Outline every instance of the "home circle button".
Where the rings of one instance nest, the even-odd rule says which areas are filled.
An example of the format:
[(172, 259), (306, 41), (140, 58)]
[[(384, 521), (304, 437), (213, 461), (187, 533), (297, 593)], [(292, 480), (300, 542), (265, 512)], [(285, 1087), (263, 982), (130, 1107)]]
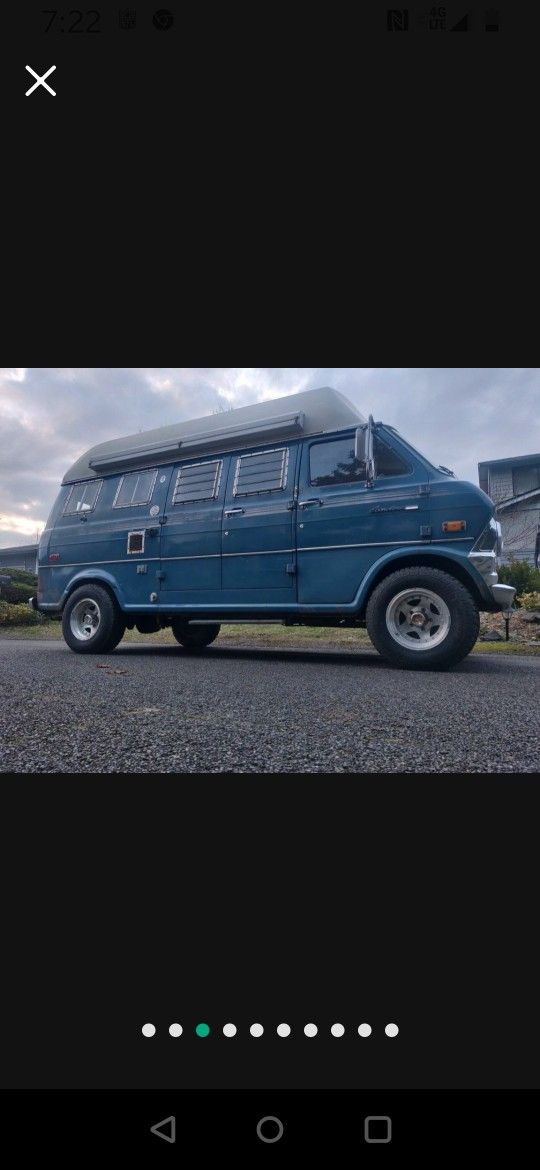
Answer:
[(284, 1131), (284, 1127), (280, 1119), (274, 1116), (269, 1115), (261, 1118), (257, 1125), (257, 1134), (260, 1140), (268, 1144), (274, 1143), (278, 1141), (282, 1138)]

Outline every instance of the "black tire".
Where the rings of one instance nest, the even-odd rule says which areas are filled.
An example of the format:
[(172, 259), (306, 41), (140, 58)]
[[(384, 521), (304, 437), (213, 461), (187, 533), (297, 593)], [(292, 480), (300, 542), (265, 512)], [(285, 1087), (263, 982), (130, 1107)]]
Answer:
[[(122, 638), (126, 627), (123, 615), (116, 603), (107, 590), (99, 585), (90, 584), (81, 586), (72, 593), (65, 605), (62, 617), (63, 636), (68, 646), (76, 653), (107, 653), (113, 650)], [(94, 633), (89, 632), (93, 625)], [(84, 607), (83, 602), (89, 603)]]
[(172, 623), (172, 631), (175, 638), (186, 650), (200, 650), (205, 648), (213, 642), (217, 637), (220, 631), (220, 624), (215, 623), (204, 625), (190, 625), (184, 621), (176, 621)]
[[(479, 611), (472, 595), (464, 585), (447, 572), (427, 567), (419, 566), (399, 570), (382, 580), (370, 596), (366, 613), (366, 625), (372, 642), (381, 655), (394, 665), (402, 668), (426, 670), (445, 669), (461, 661), (473, 647), (479, 635)], [(423, 603), (420, 594), (425, 590)], [(435, 644), (429, 645), (432, 637)]]

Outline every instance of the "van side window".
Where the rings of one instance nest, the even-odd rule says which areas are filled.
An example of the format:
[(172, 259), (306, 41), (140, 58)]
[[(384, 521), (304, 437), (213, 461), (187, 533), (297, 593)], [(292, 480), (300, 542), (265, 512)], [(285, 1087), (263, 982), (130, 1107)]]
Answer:
[(223, 463), (221, 459), (214, 461), (181, 466), (178, 471), (173, 496), (173, 505), (193, 502), (213, 500), (218, 497)]
[(124, 475), (121, 479), (114, 500), (113, 507), (118, 508), (142, 505), (150, 501), (153, 491), (157, 474), (157, 469), (140, 471)]
[(92, 480), (94, 481), (84, 483), (74, 484), (69, 493), (63, 511), (63, 515), (68, 515), (92, 511), (94, 508), (104, 480)]
[(310, 447), (310, 485), (315, 486), (327, 486), (353, 483), (365, 482), (365, 465), (355, 458), (355, 439), (352, 435), (350, 438), (315, 444)]
[(265, 493), (272, 491), (281, 490), (286, 487), (289, 451), (287, 447), (268, 451), (257, 452), (242, 456), (237, 459), (233, 491), (233, 497)]
[(374, 437), (374, 453), (375, 471), (376, 477), (394, 476), (407, 474), (411, 472), (412, 468), (389, 446), (376, 435)]

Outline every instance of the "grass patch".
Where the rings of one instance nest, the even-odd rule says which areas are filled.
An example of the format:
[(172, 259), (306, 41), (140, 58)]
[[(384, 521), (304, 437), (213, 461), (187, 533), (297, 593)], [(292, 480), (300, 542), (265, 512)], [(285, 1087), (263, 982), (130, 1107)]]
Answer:
[[(306, 627), (289, 628), (278, 625), (268, 624), (255, 625), (245, 624), (222, 625), (219, 637), (219, 644), (239, 645), (262, 644), (278, 647), (286, 647), (303, 646), (307, 644), (323, 645), (372, 646), (365, 630)], [(28, 626), (13, 626), (0, 629), (0, 637), (5, 638), (32, 640), (62, 640), (61, 622), (46, 620), (43, 624)], [(122, 643), (167, 644), (177, 645), (171, 630), (167, 628), (151, 634), (141, 634), (135, 629), (126, 631)]]
[(540, 643), (518, 642), (485, 642), (481, 641), (476, 643), (472, 653), (493, 653), (510, 655), (514, 654), (521, 655), (530, 655), (535, 656), (540, 655)]
[[(270, 624), (253, 625), (247, 624), (222, 625), (216, 645), (235, 646), (246, 648), (253, 646), (288, 649), (311, 647), (323, 650), (339, 647), (350, 649), (369, 649), (373, 647), (365, 629), (344, 629), (328, 627), (295, 627), (291, 628)], [(0, 627), (0, 638), (26, 640), (62, 640), (61, 622), (46, 620), (41, 623), (27, 626)], [(496, 642), (477, 642), (472, 652), (483, 654), (524, 655), (540, 656), (540, 643), (518, 642)], [(135, 629), (126, 631), (122, 642), (128, 644), (133, 643), (177, 645), (170, 629), (164, 629), (152, 634), (142, 635)]]

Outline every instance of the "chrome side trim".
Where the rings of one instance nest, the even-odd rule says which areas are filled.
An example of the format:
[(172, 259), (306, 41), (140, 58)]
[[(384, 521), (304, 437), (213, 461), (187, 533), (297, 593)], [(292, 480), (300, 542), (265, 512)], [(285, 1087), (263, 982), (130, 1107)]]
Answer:
[[(86, 568), (101, 565), (128, 564), (133, 563), (126, 558), (119, 558), (108, 560), (83, 562), (65, 563), (58, 563), (41, 566), (43, 568), (54, 569), (69, 568), (73, 567), (78, 568)], [(161, 561), (159, 557), (150, 558), (145, 556), (145, 561)]]
[[(443, 538), (434, 540), (417, 540), (385, 542), (370, 542), (354, 544), (311, 546), (273, 550), (250, 551), (218, 554), (197, 554), (181, 556), (153, 557), (144, 557), (147, 562), (166, 562), (182, 560), (205, 559), (214, 559), (220, 557), (256, 556), (299, 553), (310, 551), (329, 551), (349, 548), (353, 549), (381, 547), (401, 547), (405, 548), (415, 545), (429, 547), (436, 543), (452, 544), (470, 541), (470, 536), (448, 540)], [(69, 563), (59, 563), (43, 566), (52, 569), (57, 569), (73, 567), (82, 568), (91, 567), (96, 565), (123, 564), (133, 563), (124, 558), (110, 560)]]
[(219, 559), (222, 554), (198, 554), (196, 555), (190, 555), (171, 557), (159, 558), (155, 558), (156, 560), (169, 561), (187, 560), (200, 559)]
[(420, 540), (395, 541), (375, 542), (369, 542), (354, 544), (346, 544), (298, 547), (298, 553), (309, 551), (324, 551), (351, 548), (355, 549), (364, 548), (400, 546), (406, 548), (412, 545), (421, 545), (425, 547), (429, 547), (436, 543), (454, 544), (460, 541), (470, 541), (471, 537), (463, 537), (450, 540), (443, 538)]
[[(278, 550), (261, 550), (261, 552), (249, 552), (214, 554), (204, 554), (168, 557), (149, 557), (145, 556), (145, 562), (165, 562), (202, 559), (219, 559), (222, 555), (228, 557), (285, 554), (293, 554), (295, 549), (280, 549)], [(75, 568), (85, 568), (100, 565), (127, 564), (134, 563), (125, 559), (101, 561), (56, 564), (44, 566), (51, 569), (77, 567)]]
[(283, 554), (291, 555), (296, 551), (293, 549), (278, 549), (276, 550), (270, 550), (252, 551), (229, 553), (222, 553), (223, 557), (231, 558), (232, 557), (259, 556)]

